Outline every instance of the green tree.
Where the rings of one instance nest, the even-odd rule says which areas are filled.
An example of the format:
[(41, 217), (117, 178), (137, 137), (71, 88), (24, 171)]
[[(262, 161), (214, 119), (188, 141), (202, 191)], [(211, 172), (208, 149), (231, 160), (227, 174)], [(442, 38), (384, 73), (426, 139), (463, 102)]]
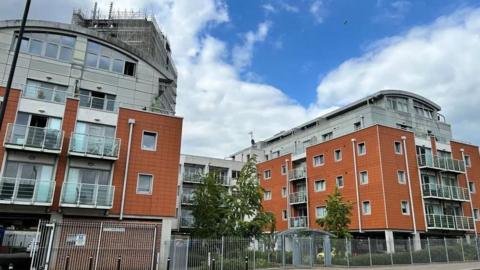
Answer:
[(351, 236), (348, 230), (349, 225), (351, 222), (350, 216), (351, 218), (352, 204), (349, 202), (345, 202), (342, 195), (336, 187), (335, 192), (327, 196), (326, 205), (326, 216), (315, 221), (327, 231), (335, 235), (340, 238), (350, 238)]

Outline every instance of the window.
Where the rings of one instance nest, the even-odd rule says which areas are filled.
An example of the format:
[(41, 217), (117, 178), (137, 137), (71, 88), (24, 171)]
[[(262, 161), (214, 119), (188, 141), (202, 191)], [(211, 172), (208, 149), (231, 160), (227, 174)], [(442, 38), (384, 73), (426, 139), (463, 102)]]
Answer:
[(409, 203), (408, 202), (404, 200), (405, 201), (401, 201), (401, 211), (403, 215), (410, 215)]
[(327, 190), (326, 189), (326, 184), (325, 180), (319, 180), (315, 181), (315, 192), (319, 192)]
[(145, 174), (140, 174), (138, 175), (137, 184), (137, 189), (136, 193), (139, 194), (151, 195), (152, 193), (153, 179), (153, 175)]
[(474, 211), (474, 219), (478, 221), (479, 219), (480, 221), (480, 213), (479, 209), (475, 208)]
[(435, 118), (434, 117), (434, 110), (423, 104), (417, 101), (414, 101), (414, 107), (416, 116), (417, 115), (431, 119)]
[(315, 167), (319, 166), (324, 165), (324, 155), (322, 154), (323, 155), (318, 155), (313, 157), (313, 163), (314, 167)]
[(397, 179), (399, 184), (406, 184), (406, 180), (405, 173), (404, 171), (397, 171)]
[(368, 173), (367, 171), (364, 171), (360, 172), (360, 184), (368, 184)]
[(465, 160), (465, 164), (467, 167), (471, 167), (471, 163), (470, 156), (468, 155), (464, 155)]
[(362, 155), (366, 154), (366, 148), (365, 143), (359, 143), (357, 146), (358, 155)]
[(355, 122), (354, 125), (354, 130), (356, 131), (361, 129), (361, 122), (359, 121), (360, 122)]
[(44, 82), (33, 80), (27, 80), (27, 84), (23, 92), (23, 96), (29, 98), (42, 100), (59, 103), (65, 103), (66, 99), (67, 91), (67, 87), (65, 86)]
[(395, 141), (394, 144), (395, 153), (397, 154), (401, 154), (399, 155), (403, 154), (403, 151), (401, 142)]
[(408, 101), (406, 98), (394, 97), (389, 97), (387, 98), (388, 106), (389, 108), (393, 110), (404, 112), (408, 112)]
[(333, 133), (331, 132), (324, 134), (322, 136), (323, 141), (327, 141), (331, 139), (332, 139), (333, 135)]
[(281, 192), (282, 198), (285, 198), (287, 195), (287, 191), (286, 187), (282, 187)]
[[(21, 49), (22, 52), (45, 57), (56, 59), (67, 62), (69, 62), (72, 60), (73, 50), (76, 41), (75, 37), (68, 36), (49, 33), (26, 32), (22, 38)], [(12, 44), (16, 44), (18, 37), (15, 37), (15, 42)]]
[(282, 218), (283, 220), (287, 220), (288, 219), (288, 215), (287, 210), (282, 210)]
[(286, 165), (282, 165), (281, 168), (281, 173), (282, 175), (286, 175), (287, 172)]
[(265, 170), (264, 173), (264, 179), (270, 179), (271, 177), (271, 171), (269, 170)]
[(334, 152), (334, 155), (335, 161), (341, 161), (342, 159), (342, 153), (340, 149), (336, 149)]
[(343, 188), (344, 186), (344, 181), (343, 176), (337, 176), (336, 179), (336, 186), (339, 188)]
[(231, 173), (231, 178), (234, 179), (238, 179), (240, 175), (240, 171), (234, 170), (232, 170)]
[(143, 131), (142, 144), (142, 150), (156, 151), (157, 137), (157, 133), (145, 131)]
[(324, 218), (327, 214), (326, 207), (324, 206), (319, 206), (321, 207), (316, 207), (316, 217), (319, 218)]
[(271, 200), (272, 196), (271, 191), (265, 191), (264, 194), (264, 200)]
[(118, 51), (108, 47), (92, 41), (88, 41), (87, 46), (87, 55), (85, 61), (86, 66), (116, 73), (130, 76), (134, 76), (136, 69), (136, 65), (135, 61), (126, 55)]
[(107, 94), (102, 92), (92, 91), (84, 89), (80, 89), (79, 94), (75, 95), (80, 99), (79, 106), (83, 107), (95, 109), (107, 111), (115, 111), (117, 108), (116, 100), (116, 96), (111, 94)]
[(471, 193), (475, 193), (476, 191), (475, 185), (474, 182), (470, 181), (468, 183), (469, 190)]
[(370, 215), (371, 213), (371, 206), (370, 201), (363, 201), (362, 204), (362, 211), (364, 215)]

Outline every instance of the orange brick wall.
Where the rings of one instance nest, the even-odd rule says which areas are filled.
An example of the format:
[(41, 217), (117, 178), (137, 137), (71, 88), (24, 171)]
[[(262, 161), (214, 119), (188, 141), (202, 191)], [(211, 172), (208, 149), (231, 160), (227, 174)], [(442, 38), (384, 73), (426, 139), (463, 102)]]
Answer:
[[(3, 142), (7, 128), (8, 123), (14, 123), (15, 119), (21, 91), (17, 89), (11, 89), (10, 93), (9, 98), (5, 112), (4, 118), (1, 129), (0, 134), (0, 138)], [(5, 147), (4, 149), (3, 144), (2, 142), (2, 147), (0, 147), (0, 157), (3, 159), (5, 152)], [(5, 89), (4, 87), (0, 87), (0, 96), (4, 96)]]

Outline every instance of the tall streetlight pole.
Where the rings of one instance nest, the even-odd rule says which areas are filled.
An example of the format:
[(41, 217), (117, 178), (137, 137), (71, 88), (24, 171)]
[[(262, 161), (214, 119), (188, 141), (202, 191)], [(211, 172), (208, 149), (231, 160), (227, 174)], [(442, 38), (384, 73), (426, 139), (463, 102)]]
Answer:
[(26, 22), (28, 15), (31, 0), (26, 0), (22, 21), (17, 40), (15, 47), (14, 55), (12, 61), (9, 75), (6, 87), (3, 101), (0, 112), (0, 132), (2, 128), (5, 112), (7, 105), (8, 100), (16, 66), (20, 49), (20, 47), (23, 37)]

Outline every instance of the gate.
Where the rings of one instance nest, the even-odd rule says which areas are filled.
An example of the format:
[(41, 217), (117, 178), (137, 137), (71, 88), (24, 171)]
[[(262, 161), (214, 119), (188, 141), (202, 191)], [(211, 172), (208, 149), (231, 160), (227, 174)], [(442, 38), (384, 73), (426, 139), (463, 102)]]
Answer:
[(41, 270), (67, 269), (71, 270), (120, 269), (145, 270), (156, 269), (157, 259), (159, 232), (159, 224), (143, 223), (112, 222), (70, 221), (58, 223), (48, 223), (43, 221), (39, 223), (36, 240), (32, 250), (32, 269)]

